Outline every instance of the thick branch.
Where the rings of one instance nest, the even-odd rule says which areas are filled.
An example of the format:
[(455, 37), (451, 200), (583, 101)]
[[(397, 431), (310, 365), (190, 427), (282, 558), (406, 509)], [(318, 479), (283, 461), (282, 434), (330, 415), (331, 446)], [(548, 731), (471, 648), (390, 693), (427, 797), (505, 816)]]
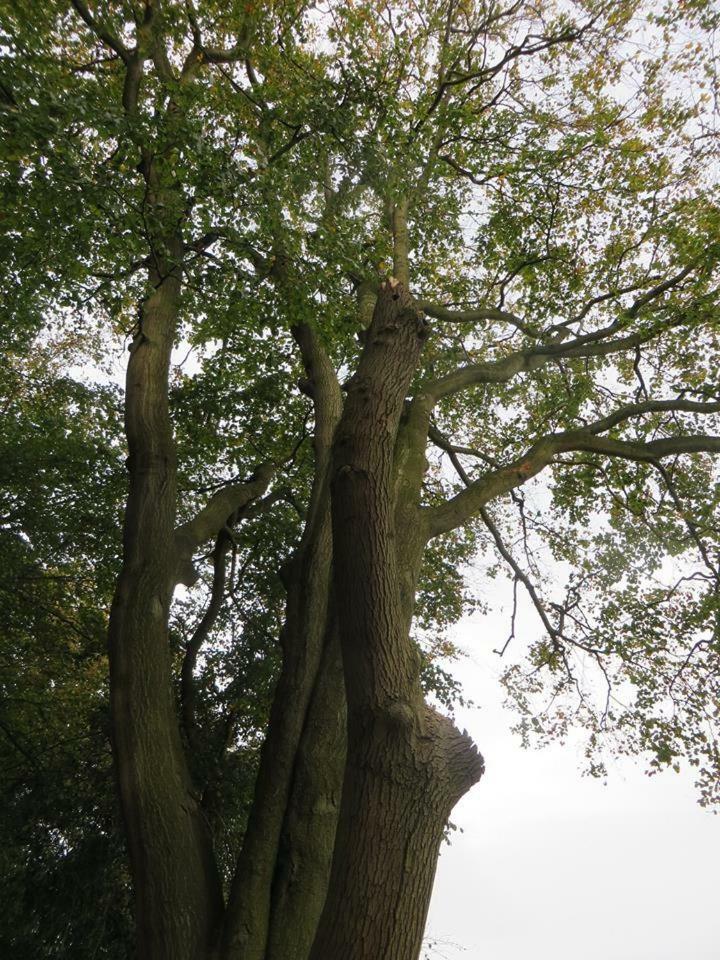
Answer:
[(463, 323), (470, 323), (489, 320), (505, 322), (532, 336), (537, 336), (522, 319), (510, 312), (501, 309), (490, 307), (482, 307), (471, 310), (459, 311), (450, 309), (444, 306), (426, 301), (420, 301), (420, 306), (427, 315), (444, 322)]
[(275, 465), (265, 463), (258, 466), (250, 480), (246, 483), (230, 485), (219, 490), (198, 513), (194, 518), (176, 529), (175, 536), (179, 573), (183, 573), (182, 566), (190, 562), (193, 554), (200, 545), (218, 533), (224, 526), (231, 515), (264, 493), (275, 471)]
[(408, 289), (410, 284), (409, 257), (409, 243), (407, 219), (408, 211), (408, 199), (403, 197), (392, 209), (393, 261), (393, 275)]
[(145, 56), (141, 49), (142, 41), (152, 18), (152, 8), (149, 4), (146, 8), (144, 20), (139, 32), (138, 44), (132, 49), (127, 48), (115, 34), (93, 16), (84, 0), (72, 0), (73, 7), (95, 36), (118, 55), (123, 61), (125, 65), (125, 77), (122, 96), (122, 102), (123, 108), (127, 114), (132, 114), (136, 109), (143, 69)]
[(429, 536), (433, 537), (449, 531), (465, 524), (493, 498), (509, 492), (543, 470), (558, 454), (575, 451), (583, 451), (642, 462), (653, 463), (667, 456), (705, 452), (720, 453), (720, 437), (700, 435), (663, 438), (647, 442), (618, 440), (594, 435), (592, 425), (584, 430), (569, 431), (541, 438), (524, 455), (505, 467), (483, 474), (468, 487), (440, 506), (427, 509)]
[(192, 0), (185, 0), (185, 11), (193, 39), (192, 49), (187, 56), (181, 70), (181, 79), (186, 82), (205, 63), (219, 64), (233, 63), (245, 58), (249, 51), (252, 29), (250, 17), (246, 20), (241, 29), (236, 44), (232, 47), (227, 49), (215, 48), (206, 46), (203, 40), (200, 26)]
[(552, 343), (529, 350), (514, 353), (500, 360), (467, 365), (459, 368), (451, 374), (427, 384), (424, 389), (435, 401), (469, 387), (484, 383), (502, 383), (508, 381), (520, 373), (533, 371), (553, 360), (611, 355), (644, 344), (682, 322), (677, 320), (657, 325), (651, 329), (609, 340), (605, 338), (622, 327), (621, 320), (594, 333), (579, 337), (565, 343)]
[(243, 29), (242, 33), (236, 44), (230, 48), (224, 49), (208, 47), (203, 47), (203, 56), (206, 62), (214, 64), (229, 63), (237, 62), (245, 58), (248, 54), (250, 41), (251, 29), (247, 24)]

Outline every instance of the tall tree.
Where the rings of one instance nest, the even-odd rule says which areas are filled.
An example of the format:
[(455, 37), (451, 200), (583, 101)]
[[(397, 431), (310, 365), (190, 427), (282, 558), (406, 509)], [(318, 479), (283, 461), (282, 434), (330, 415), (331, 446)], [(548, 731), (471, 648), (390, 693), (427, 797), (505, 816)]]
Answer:
[[(717, 289), (716, 78), (709, 45), (719, 15), (703, 2), (662, 9), (640, 1), (380, 3), (326, 5), (56, 0), (39, 8), (3, 3), (4, 233), (2, 276), (11, 346), (21, 366), (60, 329), (74, 331), (68, 362), (96, 364), (77, 396), (99, 405), (101, 366), (126, 337), (124, 424), (128, 486), (120, 557), (108, 546), (105, 528), (118, 500), (108, 481), (92, 522), (97, 544), (61, 516), (78, 541), (66, 555), (35, 521), (25, 485), (11, 495), (3, 529), (14, 555), (30, 551), (42, 582), (75, 564), (119, 569), (108, 616), (110, 735), (132, 887), (138, 956), (155, 960), (414, 960), (419, 952), (438, 851), (452, 806), (483, 774), (483, 758), (441, 704), (453, 690), (432, 658), (434, 636), (463, 614), (465, 587), (457, 568), (480, 550), (492, 550), (537, 609), (543, 634), (505, 678), (526, 735), (561, 735), (572, 719), (587, 725), (592, 768), (607, 741), (666, 766), (684, 755), (698, 767), (703, 800), (717, 800), (718, 531), (712, 516), (718, 494)], [(82, 419), (68, 431), (97, 460), (97, 427)], [(17, 710), (0, 730), (21, 753), (27, 716)], [(13, 627), (19, 659), (35, 628), (25, 609)], [(573, 571), (562, 593), (549, 575), (555, 563)], [(549, 688), (554, 712), (534, 708), (533, 695)], [(64, 827), (57, 846), (62, 857), (77, 843)], [(102, 432), (117, 464), (112, 418)], [(109, 593), (99, 571), (95, 615)], [(86, 682), (84, 703), (104, 696)], [(584, 684), (592, 667), (603, 686)]]

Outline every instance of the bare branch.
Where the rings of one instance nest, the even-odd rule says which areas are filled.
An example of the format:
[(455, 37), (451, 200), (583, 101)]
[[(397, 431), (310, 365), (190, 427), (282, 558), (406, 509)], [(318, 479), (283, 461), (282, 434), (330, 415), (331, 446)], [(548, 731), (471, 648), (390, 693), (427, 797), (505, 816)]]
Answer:
[[(564, 636), (560, 626), (556, 627), (551, 623), (543, 602), (531, 579), (519, 565), (504, 542), (501, 533), (484, 506), (480, 506), (478, 512), (490, 533), (501, 556), (513, 571), (513, 609), (510, 635), (501, 650), (495, 651), (502, 656), (515, 633), (515, 621), (517, 610), (517, 582), (522, 583), (526, 590), (546, 631), (554, 646), (558, 647), (562, 639), (589, 652), (597, 653), (585, 645)], [(457, 448), (433, 426), (430, 436), (443, 449), (447, 451), (453, 465), (460, 478), (467, 488), (472, 487), (472, 483), (457, 456)]]
[(623, 321), (618, 321), (599, 330), (564, 343), (555, 342), (526, 351), (516, 352), (500, 360), (467, 365), (442, 378), (427, 384), (424, 389), (435, 401), (461, 390), (483, 383), (505, 383), (521, 372), (530, 372), (553, 360), (612, 355), (648, 342), (682, 323), (683, 318), (676, 318), (656, 325), (649, 329), (613, 339), (607, 337), (623, 328)]
[[(493, 458), (482, 452), (473, 448), (453, 444), (445, 437), (440, 432), (433, 424), (430, 424), (428, 431), (428, 438), (437, 446), (446, 452), (450, 455), (460, 455), (471, 456), (495, 467), (499, 465)], [(458, 473), (462, 476), (456, 465)]]
[(703, 540), (697, 525), (692, 518), (684, 508), (682, 501), (670, 473), (660, 462), (654, 464), (663, 479), (669, 493), (678, 513), (684, 522), (689, 534), (697, 546), (703, 561), (714, 581), (714, 588), (716, 593), (720, 588), (720, 571), (717, 565), (711, 559), (706, 545)]
[(278, 490), (260, 500), (253, 501), (235, 511), (217, 535), (212, 555), (213, 567), (213, 579), (209, 604), (186, 646), (181, 671), (181, 710), (184, 730), (190, 746), (194, 746), (197, 734), (196, 709), (196, 689), (194, 676), (198, 655), (214, 626), (221, 611), (225, 593), (227, 554), (234, 541), (232, 528), (242, 519), (246, 520), (266, 512), (279, 500), (287, 498), (287, 491)]
[(606, 417), (591, 424), (584, 428), (591, 433), (603, 433), (622, 422), (630, 418), (656, 412), (688, 412), (700, 414), (710, 414), (720, 412), (720, 401), (706, 403), (678, 398), (677, 399), (646, 401), (641, 403), (629, 404), (618, 409)]

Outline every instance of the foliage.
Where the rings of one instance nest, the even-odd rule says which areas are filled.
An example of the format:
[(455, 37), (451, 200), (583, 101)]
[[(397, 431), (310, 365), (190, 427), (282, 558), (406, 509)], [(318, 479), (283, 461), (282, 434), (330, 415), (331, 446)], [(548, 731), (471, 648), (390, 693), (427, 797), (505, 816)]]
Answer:
[[(643, 755), (654, 770), (686, 760), (697, 769), (701, 801), (717, 802), (720, 621), (719, 477), (710, 451), (651, 457), (648, 445), (675, 437), (718, 433), (718, 286), (717, 81), (711, 54), (719, 17), (712, 3), (652, 4), (637, 0), (491, 4), (429, 0), (393, 6), (374, 0), (311, 7), (291, 2), (155, 5), (169, 69), (155, 53), (134, 106), (123, 104), (124, 46), (142, 33), (142, 3), (105, 0), (87, 22), (78, 3), (18, 4), (0, 5), (0, 70), (3, 338), (0, 488), (3, 828), (7, 910), (0, 940), (15, 955), (127, 956), (128, 893), (110, 772), (103, 632), (119, 558), (123, 463), (116, 360), (141, 324), (138, 308), (169, 223), (183, 222), (183, 293), (170, 400), (179, 460), (179, 521), (189, 518), (212, 492), (268, 460), (279, 464), (274, 507), (233, 530), (231, 571), (220, 615), (200, 658), (197, 680), (200, 742), (192, 771), (200, 791), (213, 792), (213, 830), (227, 880), (243, 833), (278, 663), (284, 591), (280, 573), (300, 535), (313, 480), (312, 412), (291, 328), (312, 323), (342, 379), (354, 368), (362, 345), (362, 293), (393, 269), (393, 210), (408, 210), (410, 283), (434, 325), (412, 393), (469, 369), (467, 382), (441, 393), (434, 415), (422, 503), (431, 512), (507, 464), (534, 464), (539, 442), (626, 413), (594, 433), (608, 444), (558, 450), (529, 475), (431, 541), (419, 581), (415, 626), (427, 687), (449, 709), (460, 694), (440, 660), (454, 654), (445, 633), (473, 602), (462, 572), (479, 552), (526, 590), (542, 616), (538, 638), (513, 638), (504, 681), (526, 739), (562, 737), (572, 722), (587, 727), (589, 768), (601, 773), (604, 749)], [(197, 587), (176, 599), (170, 626), (177, 670), (212, 587), (209, 553)], [(141, 169), (148, 156), (157, 161), (163, 201), (151, 201)], [(226, 59), (213, 55), (244, 34), (253, 36), (249, 57)], [(292, 266), (292, 282), (280, 295), (274, 272), (281, 257)], [(106, 898), (90, 912), (79, 878)], [(205, 58), (193, 56), (198, 31), (204, 36)], [(523, 357), (515, 376), (494, 374)]]

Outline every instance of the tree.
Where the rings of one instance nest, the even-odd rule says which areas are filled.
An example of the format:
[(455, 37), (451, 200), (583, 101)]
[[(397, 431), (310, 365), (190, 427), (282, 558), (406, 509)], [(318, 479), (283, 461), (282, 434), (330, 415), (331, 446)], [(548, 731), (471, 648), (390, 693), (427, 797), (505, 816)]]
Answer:
[[(13, 349), (25, 367), (52, 330), (74, 330), (73, 361), (111, 357), (116, 335), (129, 340), (123, 407), (128, 481), (120, 559), (108, 544), (86, 542), (75, 517), (64, 522), (77, 540), (67, 557), (35, 533), (31, 490), (19, 487), (2, 530), (19, 552), (35, 549), (43, 584), (63, 565), (119, 567), (109, 618), (109, 704), (114, 767), (133, 888), (139, 957), (310, 960), (418, 957), (438, 850), (451, 808), (484, 772), (479, 751), (436, 701), (449, 693), (431, 639), (461, 615), (465, 602), (460, 563), (491, 548), (536, 605), (544, 635), (529, 647), (529, 669), (506, 675), (526, 734), (561, 735), (572, 718), (588, 726), (590, 762), (606, 739), (666, 766), (684, 754), (697, 766), (704, 800), (717, 799), (717, 502), (717, 396), (718, 217), (709, 37), (719, 24), (711, 5), (700, 2), (660, 11), (642, 2), (455, 3), (253, 4), (57, 1), (38, 8), (3, 6), (2, 108), (5, 120), (3, 281)], [(106, 484), (90, 529), (104, 529), (117, 507), (116, 487)], [(542, 573), (548, 555), (573, 569), (564, 597)], [(522, 492), (535, 476), (548, 477), (545, 501), (534, 509)], [(608, 696), (582, 685), (578, 663), (596, 668)], [(99, 425), (112, 450), (114, 426), (77, 423), (86, 450)], [(536, 711), (533, 694), (550, 689), (554, 712)], [(109, 593), (98, 574), (95, 616)], [(20, 647), (37, 630), (20, 617)], [(58, 857), (76, 848), (66, 826)], [(678, 579), (668, 580), (669, 556), (680, 557)], [(83, 709), (103, 694), (91, 687), (82, 696)], [(195, 351), (187, 373), (178, 352)], [(194, 599), (202, 579), (208, 604)], [(103, 396), (92, 381), (83, 396)]]

